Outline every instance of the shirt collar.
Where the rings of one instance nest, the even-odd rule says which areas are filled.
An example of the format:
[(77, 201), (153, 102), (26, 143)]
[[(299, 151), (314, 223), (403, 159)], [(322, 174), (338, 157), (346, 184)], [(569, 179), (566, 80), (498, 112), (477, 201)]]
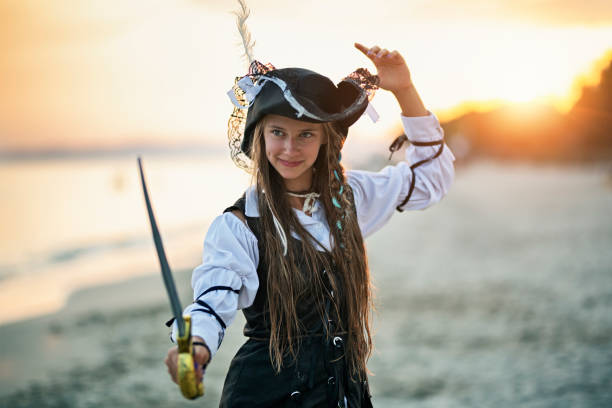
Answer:
[(250, 217), (259, 217), (260, 215), (258, 207), (257, 191), (255, 186), (250, 186), (245, 193), (245, 216)]
[[(261, 216), (258, 207), (257, 190), (255, 186), (250, 186), (245, 193), (245, 215), (252, 218)], [(318, 222), (320, 222), (321, 206), (317, 199), (317, 201), (312, 216), (308, 216), (301, 211), (296, 209), (294, 209), (298, 217), (303, 225), (306, 225)]]

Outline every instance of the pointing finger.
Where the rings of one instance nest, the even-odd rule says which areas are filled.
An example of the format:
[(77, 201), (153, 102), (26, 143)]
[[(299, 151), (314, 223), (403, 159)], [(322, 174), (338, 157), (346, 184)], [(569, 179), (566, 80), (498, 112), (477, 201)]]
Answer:
[[(374, 46), (370, 48), (367, 47), (362, 44), (358, 43), (354, 43), (355, 47), (359, 50), (375, 64), (379, 62), (379, 58), (377, 55), (381, 50), (379, 46)], [(389, 51), (384, 50), (387, 52)]]
[(361, 44), (357, 43), (354, 43), (355, 47), (359, 50), (367, 57), (372, 60), (373, 60), (374, 57), (374, 53), (371, 48), (369, 48)]
[(362, 44), (358, 43), (354, 43), (355, 48), (356, 48), (362, 52), (363, 53), (367, 55), (368, 49), (367, 47)]
[(362, 44), (358, 43), (354, 43), (354, 46), (358, 49), (363, 53), (369, 56), (371, 56), (375, 54), (380, 51), (380, 47), (376, 46), (369, 48), (366, 46)]

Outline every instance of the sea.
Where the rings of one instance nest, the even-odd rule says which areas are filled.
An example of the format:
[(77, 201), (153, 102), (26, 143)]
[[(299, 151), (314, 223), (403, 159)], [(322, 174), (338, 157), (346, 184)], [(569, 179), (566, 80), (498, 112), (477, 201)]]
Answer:
[[(34, 158), (0, 161), (0, 324), (53, 312), (63, 306), (70, 293), (83, 288), (159, 271), (138, 171), (136, 154), (86, 157)], [(236, 167), (226, 155), (183, 152), (179, 154), (142, 154), (142, 161), (152, 203), (171, 267), (179, 268), (198, 263), (204, 236), (211, 221), (223, 210), (222, 206), (232, 204), (250, 183), (250, 175)]]

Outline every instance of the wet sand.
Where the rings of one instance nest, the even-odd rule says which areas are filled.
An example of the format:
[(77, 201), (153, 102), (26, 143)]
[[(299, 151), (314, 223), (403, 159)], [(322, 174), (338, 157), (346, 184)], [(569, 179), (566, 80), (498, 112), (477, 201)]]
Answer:
[[(369, 363), (375, 407), (603, 407), (612, 406), (612, 217), (612, 187), (607, 184), (607, 173), (599, 168), (536, 168), (528, 166), (482, 163), (458, 170), (456, 185), (442, 203), (426, 211), (395, 215), (389, 225), (368, 240), (371, 273), (377, 288), (376, 351)], [(168, 377), (162, 360), (170, 345), (164, 321), (171, 316), (160, 276), (156, 274), (80, 291), (70, 297), (66, 308), (55, 314), (0, 327), (0, 407), (160, 407), (217, 406), (224, 376), (231, 358), (243, 340), (241, 316), (228, 331), (219, 353), (210, 365), (205, 380), (208, 395), (196, 402), (185, 401)], [(190, 299), (189, 270), (175, 272), (183, 303)]]

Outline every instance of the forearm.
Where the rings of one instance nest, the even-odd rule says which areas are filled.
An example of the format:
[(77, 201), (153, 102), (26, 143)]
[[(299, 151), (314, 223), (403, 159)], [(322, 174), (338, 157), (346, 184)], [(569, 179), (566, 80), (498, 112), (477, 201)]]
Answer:
[(402, 115), (407, 117), (428, 116), (429, 112), (425, 107), (413, 83), (411, 81), (409, 85), (400, 89), (392, 91), (399, 104), (402, 111)]

